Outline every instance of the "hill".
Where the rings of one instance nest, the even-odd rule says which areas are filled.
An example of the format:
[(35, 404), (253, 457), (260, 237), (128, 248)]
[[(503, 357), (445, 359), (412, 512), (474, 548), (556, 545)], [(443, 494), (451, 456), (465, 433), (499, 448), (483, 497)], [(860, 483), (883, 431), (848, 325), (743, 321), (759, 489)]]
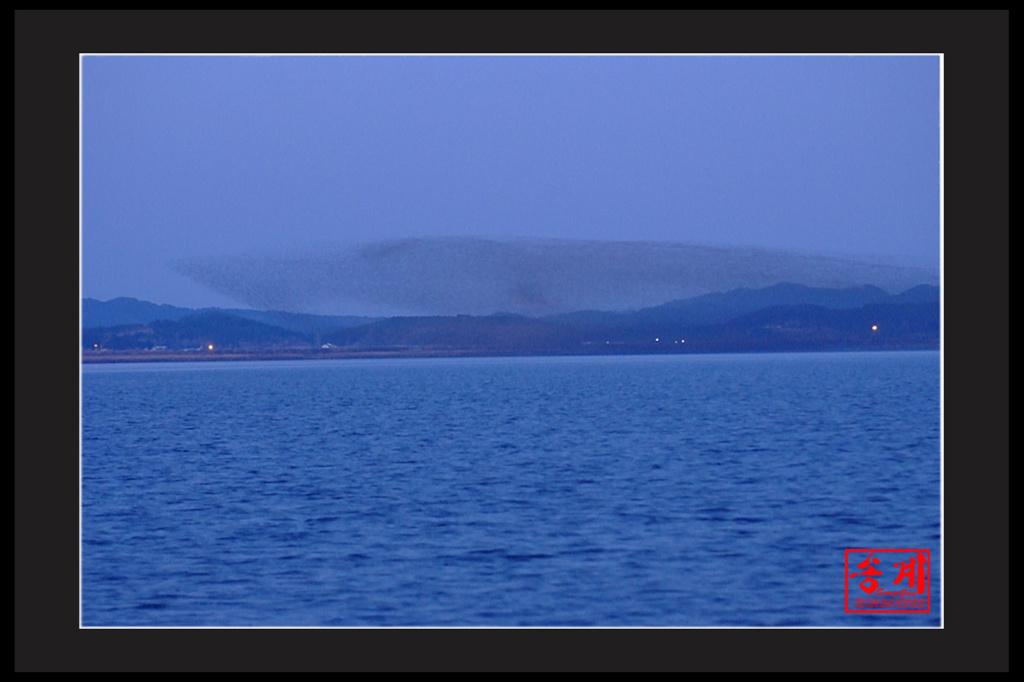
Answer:
[[(683, 300), (630, 312), (584, 311), (540, 318), (518, 315), (401, 317), (373, 320), (210, 309), (198, 312), (125, 299), (110, 302), (118, 315), (172, 314), (179, 317), (153, 320), (146, 323), (83, 328), (83, 350), (181, 350), (214, 347), (218, 349), (288, 349), (409, 352), (499, 354), (559, 354), (701, 352), (747, 352), (939, 348), (940, 312), (938, 287), (921, 286), (893, 296), (875, 287), (829, 289), (783, 284), (762, 289), (742, 289)], [(90, 303), (94, 319), (125, 319), (108, 310), (103, 318)]]

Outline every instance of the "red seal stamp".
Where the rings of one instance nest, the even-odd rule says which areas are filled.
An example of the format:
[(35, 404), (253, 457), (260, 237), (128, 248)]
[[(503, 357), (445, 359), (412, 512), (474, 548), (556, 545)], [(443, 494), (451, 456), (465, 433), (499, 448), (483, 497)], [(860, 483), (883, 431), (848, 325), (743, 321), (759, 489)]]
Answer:
[(846, 569), (846, 613), (930, 613), (931, 582), (930, 577), (931, 562), (929, 549), (847, 549), (845, 553)]

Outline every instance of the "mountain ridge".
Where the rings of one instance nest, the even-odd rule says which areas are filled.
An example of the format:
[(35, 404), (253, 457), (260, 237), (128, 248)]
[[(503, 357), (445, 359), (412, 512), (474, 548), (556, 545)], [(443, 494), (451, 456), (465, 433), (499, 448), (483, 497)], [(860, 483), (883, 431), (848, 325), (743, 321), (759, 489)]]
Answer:
[[(720, 352), (881, 348), (939, 348), (939, 288), (925, 284), (894, 295), (872, 286), (831, 289), (784, 283), (761, 289), (744, 288), (686, 299), (629, 312), (585, 311), (540, 317), (513, 314), (395, 317), (381, 319), (213, 309), (192, 310), (117, 298), (107, 303), (136, 314), (170, 314), (177, 317), (133, 324), (83, 327), (82, 340), (85, 351), (216, 348), (220, 350), (303, 348), (310, 350), (425, 350), (443, 352), (510, 353), (683, 352)], [(102, 303), (89, 299), (83, 302), (83, 323), (88, 300), (90, 320), (103, 319)]]

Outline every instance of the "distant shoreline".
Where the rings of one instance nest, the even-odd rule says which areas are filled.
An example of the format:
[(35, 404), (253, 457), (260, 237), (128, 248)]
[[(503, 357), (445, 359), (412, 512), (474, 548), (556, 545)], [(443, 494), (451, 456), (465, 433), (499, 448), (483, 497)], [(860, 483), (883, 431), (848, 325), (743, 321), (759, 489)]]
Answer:
[(327, 350), (307, 349), (201, 351), (152, 351), (121, 350), (85, 351), (81, 353), (81, 364), (97, 364), (179, 362), (244, 361), (362, 359), (414, 358), (492, 357), (575, 356), (598, 355), (646, 354), (673, 354), (674, 351), (631, 349), (574, 352), (553, 350), (530, 352), (519, 350), (506, 351), (486, 349), (471, 350), (461, 349), (398, 349), (354, 350), (331, 349)]
[(543, 357), (634, 355), (688, 355), (762, 353), (855, 352), (900, 351), (939, 351), (937, 346), (901, 346), (797, 348), (773, 350), (750, 348), (728, 350), (720, 348), (661, 349), (650, 346), (631, 346), (608, 349), (598, 349), (583, 351), (538, 350), (533, 352), (518, 350), (505, 351), (489, 349), (378, 349), (374, 350), (334, 349), (231, 350), (219, 351), (112, 351), (82, 351), (80, 364), (111, 364), (134, 363), (237, 361), (311, 360), (477, 357)]
[(345, 350), (287, 349), (275, 350), (258, 349), (254, 350), (195, 351), (155, 351), (119, 350), (85, 351), (81, 353), (81, 364), (116, 363), (180, 362), (241, 361), (385, 358), (406, 357), (449, 357), (491, 355), (492, 353), (465, 351), (378, 350)]

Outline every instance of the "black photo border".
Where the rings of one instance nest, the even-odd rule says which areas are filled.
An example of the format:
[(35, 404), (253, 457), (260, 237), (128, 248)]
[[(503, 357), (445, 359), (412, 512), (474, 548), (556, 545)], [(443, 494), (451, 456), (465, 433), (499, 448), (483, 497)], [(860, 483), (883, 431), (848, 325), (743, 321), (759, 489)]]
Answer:
[[(15, 11), (15, 337), (15, 670), (566, 670), (1009, 670), (1008, 601), (1008, 187), (1009, 11), (744, 11), (608, 12), (110, 11), (21, 11)], [(944, 478), (943, 627), (939, 629), (526, 629), (293, 629), (79, 629), (79, 354), (78, 98), (80, 53), (286, 53), (912, 53), (944, 55)]]

